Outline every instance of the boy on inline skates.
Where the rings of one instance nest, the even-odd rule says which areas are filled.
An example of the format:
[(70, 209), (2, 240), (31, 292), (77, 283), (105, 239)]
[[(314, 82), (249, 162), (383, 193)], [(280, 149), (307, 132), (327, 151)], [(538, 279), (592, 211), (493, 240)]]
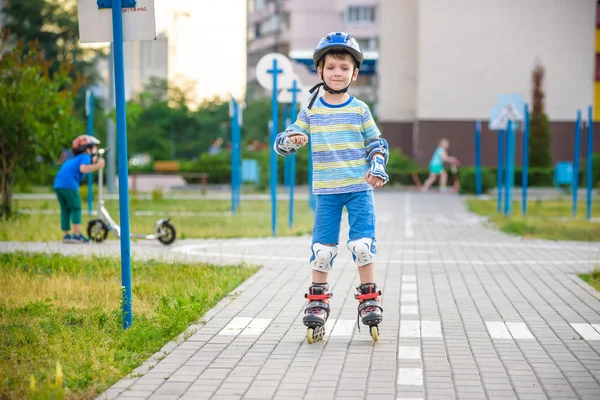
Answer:
[[(373, 340), (378, 341), (378, 325), (383, 319), (379, 297), (381, 293), (375, 283), (375, 266), (376, 250), (373, 188), (382, 187), (389, 179), (385, 171), (388, 157), (388, 145), (378, 129), (367, 104), (346, 93), (351, 83), (356, 80), (363, 60), (363, 54), (356, 40), (345, 32), (332, 32), (321, 39), (314, 52), (313, 59), (322, 82), (314, 86), (309, 92), (315, 92), (308, 106), (300, 111), (296, 121), (277, 136), (274, 146), (276, 153), (287, 157), (311, 140), (313, 167), (313, 191), (317, 199), (314, 222), (310, 263), (312, 270), (312, 284), (305, 296), (308, 300), (303, 321), (308, 328), (307, 340), (312, 343), (323, 338), (325, 323), (329, 315), (329, 299), (328, 274), (332, 269), (338, 246), (342, 211), (346, 207), (350, 226), (348, 246), (358, 267), (360, 281), (355, 298), (359, 301), (358, 314), (364, 324), (369, 326)], [(317, 98), (320, 85), (324, 90), (323, 96)]]

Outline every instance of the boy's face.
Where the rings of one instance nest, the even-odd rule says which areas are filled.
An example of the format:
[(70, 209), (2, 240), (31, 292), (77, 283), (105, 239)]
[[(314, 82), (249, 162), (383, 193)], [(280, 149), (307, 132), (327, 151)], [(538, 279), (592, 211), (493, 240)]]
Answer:
[(341, 58), (334, 57), (329, 54), (325, 54), (323, 65), (318, 68), (318, 73), (329, 87), (334, 90), (340, 90), (346, 88), (351, 82), (356, 80), (359, 71), (355, 67), (355, 61), (352, 56), (348, 54)]

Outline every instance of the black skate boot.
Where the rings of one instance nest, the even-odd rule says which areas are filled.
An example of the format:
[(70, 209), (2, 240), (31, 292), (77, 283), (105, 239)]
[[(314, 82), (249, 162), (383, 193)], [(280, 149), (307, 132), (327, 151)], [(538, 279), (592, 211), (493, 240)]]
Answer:
[(329, 305), (326, 301), (332, 297), (332, 293), (329, 292), (328, 284), (324, 283), (316, 284), (313, 283), (304, 297), (308, 300), (305, 310), (305, 314), (303, 318), (303, 323), (308, 327), (306, 337), (309, 344), (311, 344), (324, 338), (325, 331), (325, 324), (329, 315)]
[(374, 283), (368, 283), (366, 284), (361, 284), (357, 289), (358, 293), (354, 295), (359, 302), (358, 309), (357, 322), (360, 331), (360, 325), (358, 322), (358, 318), (362, 318), (362, 323), (369, 326), (373, 341), (378, 341), (379, 333), (378, 324), (382, 322), (383, 318), (382, 313), (383, 310), (380, 304), (379, 299), (381, 292)]

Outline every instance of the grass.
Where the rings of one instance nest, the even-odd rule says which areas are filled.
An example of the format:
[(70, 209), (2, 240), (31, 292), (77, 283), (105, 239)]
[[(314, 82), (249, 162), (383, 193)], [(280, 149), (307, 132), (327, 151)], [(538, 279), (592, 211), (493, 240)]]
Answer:
[(600, 291), (600, 268), (597, 268), (593, 270), (588, 274), (582, 274), (578, 275), (579, 277), (587, 283), (598, 291)]
[[(227, 200), (190, 200), (154, 199), (143, 200), (133, 197), (130, 200), (130, 225), (132, 233), (152, 233), (157, 220), (164, 217), (171, 217), (171, 221), (176, 229), (178, 239), (193, 238), (216, 238), (261, 237), (271, 236), (271, 201), (249, 200), (243, 201), (237, 215), (231, 215), (231, 202)], [(28, 210), (42, 212), (34, 214), (21, 214), (16, 218), (9, 221), (0, 220), (0, 241), (60, 241), (63, 235), (60, 229), (60, 219), (58, 202), (54, 200), (19, 200), (14, 202), (15, 210)], [(290, 229), (288, 225), (289, 201), (277, 201), (277, 234), (281, 236), (297, 236), (311, 234), (313, 222), (313, 215), (307, 201), (294, 201), (294, 226)], [(119, 223), (119, 207), (118, 200), (107, 200), (104, 205), (115, 221)], [(84, 212), (82, 230), (85, 232), (89, 220), (97, 217), (87, 217), (87, 200), (83, 199)], [(143, 215), (135, 214), (144, 211), (156, 212), (156, 215)], [(177, 213), (197, 213), (200, 215), (177, 215)], [(111, 234), (108, 239), (117, 238)]]
[[(0, 394), (1, 399), (32, 398), (50, 398), (49, 393), (56, 388), (55, 377), (58, 364), (62, 370), (67, 399), (92, 399), (130, 372), (193, 323), (199, 320), (203, 314), (255, 272), (257, 268), (239, 266), (219, 267), (205, 265), (171, 264), (156, 261), (132, 263), (133, 292), (133, 325), (126, 331), (122, 330), (120, 298), (120, 265), (118, 260), (103, 258), (70, 258), (58, 255), (34, 255), (22, 253), (0, 254)], [(32, 376), (37, 384), (34, 392), (29, 387)]]
[[(521, 202), (513, 202), (513, 215), (508, 217), (496, 212), (496, 200), (490, 200), (468, 199), (467, 203), (469, 210), (483, 216), (487, 216), (491, 222), (498, 226), (501, 231), (527, 237), (555, 240), (566, 240), (596, 242), (600, 240), (600, 222), (589, 221), (585, 220), (586, 209), (585, 202), (578, 203), (578, 218), (571, 218), (571, 202), (567, 200), (554, 200), (529, 202), (525, 219), (521, 215)], [(597, 202), (593, 204), (592, 215), (600, 216), (600, 204)]]

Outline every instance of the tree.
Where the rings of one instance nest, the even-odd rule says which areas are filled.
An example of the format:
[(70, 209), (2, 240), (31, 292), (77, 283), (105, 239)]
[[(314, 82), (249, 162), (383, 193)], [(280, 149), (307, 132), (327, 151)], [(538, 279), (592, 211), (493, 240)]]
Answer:
[(95, 68), (95, 61), (94, 57), (98, 54), (98, 50), (87, 48), (82, 48), (79, 43), (79, 33), (76, 0), (55, 1), (51, 0), (21, 0), (4, 2), (4, 7), (0, 9), (4, 16), (4, 27), (10, 30), (12, 41), (23, 41), (26, 51), (29, 43), (37, 43), (38, 48), (43, 51), (46, 60), (50, 62), (49, 70), (51, 75), (60, 68), (61, 63), (69, 59), (73, 66), (71, 74), (73, 79), (76, 72), (85, 75), (90, 82), (98, 81), (99, 77)]
[[(73, 103), (74, 95), (84, 82), (81, 76), (74, 80), (70, 76), (74, 65), (68, 60), (61, 61), (55, 72), (50, 73), (50, 62), (45, 59), (36, 42), (30, 43), (26, 47), (23, 41), (16, 42), (10, 50), (5, 49), (7, 41), (3, 41), (0, 51), (0, 134), (1, 201), (0, 208), (0, 217), (9, 218), (11, 213), (11, 187), (14, 183), (14, 177), (22, 171), (29, 171), (52, 164), (64, 146), (83, 129), (81, 122), (73, 117)], [(7, 38), (8, 34), (5, 29), (2, 37)]]
[(551, 133), (549, 121), (544, 109), (544, 101), (545, 95), (542, 88), (543, 84), (544, 68), (538, 63), (534, 69), (532, 75), (532, 96), (533, 104), (530, 121), (529, 154), (529, 165), (533, 167), (547, 168), (552, 166), (551, 145)]

